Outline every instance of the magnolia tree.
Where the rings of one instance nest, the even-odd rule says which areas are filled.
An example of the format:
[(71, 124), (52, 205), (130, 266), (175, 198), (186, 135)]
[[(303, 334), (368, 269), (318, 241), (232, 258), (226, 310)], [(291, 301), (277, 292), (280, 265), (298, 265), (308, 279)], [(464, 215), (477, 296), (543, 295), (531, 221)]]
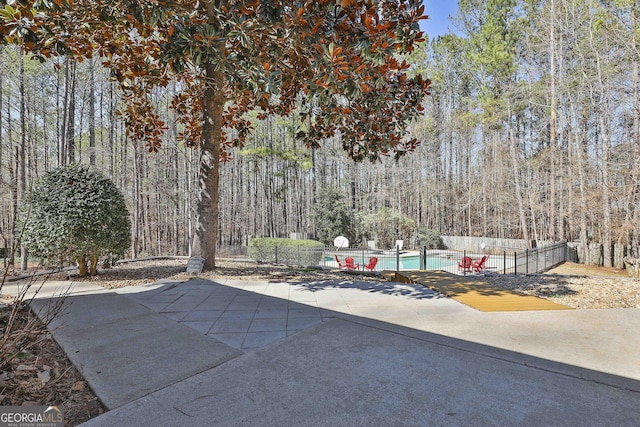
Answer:
[(36, 182), (32, 194), (31, 206), (25, 218), (25, 229), (23, 240), (32, 253), (55, 265), (62, 265), (72, 262), (77, 262), (81, 276), (96, 274), (99, 256), (113, 255), (122, 255), (130, 246), (130, 225), (129, 216), (123, 196), (112, 181), (95, 172), (78, 165), (71, 165), (47, 173)]
[(145, 144), (151, 152), (159, 149), (166, 127), (153, 108), (151, 91), (175, 81), (177, 90), (172, 106), (178, 114), (182, 130), (179, 136), (186, 145), (200, 150), (199, 189), (195, 238), (191, 253), (205, 257), (205, 268), (214, 268), (218, 226), (219, 164), (228, 158), (233, 147), (241, 147), (253, 128), (248, 112), (259, 111), (258, 117), (298, 115), (300, 124), (295, 136), (310, 149), (318, 148), (324, 139), (338, 135), (346, 152), (356, 161), (376, 161), (382, 156), (399, 157), (414, 150), (419, 142), (407, 134), (407, 124), (422, 112), (421, 103), (431, 83), (420, 75), (408, 75), (410, 65), (403, 59), (423, 37), (418, 22), (425, 17), (421, 0), (315, 0), (311, 1), (205, 0), (22, 0), (0, 7), (0, 34), (5, 42), (17, 42), (42, 59), (52, 55), (73, 55), (80, 58), (98, 54), (120, 84), (126, 105), (122, 112), (130, 139)]

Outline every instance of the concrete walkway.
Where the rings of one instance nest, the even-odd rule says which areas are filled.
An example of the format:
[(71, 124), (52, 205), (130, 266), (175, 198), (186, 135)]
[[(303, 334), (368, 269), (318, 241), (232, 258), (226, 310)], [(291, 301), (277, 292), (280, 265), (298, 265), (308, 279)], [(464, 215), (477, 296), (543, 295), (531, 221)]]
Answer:
[[(481, 313), (417, 285), (344, 281), (340, 282), (280, 283), (223, 280), (219, 283), (197, 279), (182, 283), (165, 283), (108, 291), (93, 285), (79, 284), (65, 302), (66, 315), (54, 319), (54, 335), (110, 411), (89, 422), (87, 426), (141, 425), (525, 425), (637, 425), (640, 410), (640, 310), (580, 310), (549, 312)], [(51, 283), (42, 292), (42, 297), (64, 283)], [(47, 299), (34, 300), (34, 307), (44, 309)]]

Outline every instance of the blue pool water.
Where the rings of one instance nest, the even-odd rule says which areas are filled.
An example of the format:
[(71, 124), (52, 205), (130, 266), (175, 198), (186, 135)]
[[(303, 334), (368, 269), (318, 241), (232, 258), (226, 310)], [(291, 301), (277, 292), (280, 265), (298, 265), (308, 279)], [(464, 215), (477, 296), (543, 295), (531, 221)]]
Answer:
[[(378, 262), (375, 269), (376, 271), (389, 270), (396, 270), (396, 256), (382, 255), (373, 255), (363, 257), (343, 254), (338, 256), (343, 263), (346, 256), (351, 256), (356, 264), (360, 264), (360, 270), (364, 264), (368, 264), (370, 258), (374, 256), (378, 258)], [(454, 260), (438, 256), (426, 256), (426, 270), (444, 269), (456, 264)], [(410, 255), (400, 256), (400, 263), (399, 270), (420, 270), (420, 257), (417, 253), (416, 255)], [(326, 255), (325, 260), (326, 264), (332, 263), (335, 264), (335, 257)]]

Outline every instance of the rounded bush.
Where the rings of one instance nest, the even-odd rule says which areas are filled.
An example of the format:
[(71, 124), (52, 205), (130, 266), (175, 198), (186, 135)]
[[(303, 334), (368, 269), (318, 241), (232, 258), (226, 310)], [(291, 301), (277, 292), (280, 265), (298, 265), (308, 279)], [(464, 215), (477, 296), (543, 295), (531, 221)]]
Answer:
[(91, 264), (90, 273), (95, 275), (99, 256), (111, 255), (122, 256), (129, 247), (131, 239), (129, 214), (122, 194), (111, 180), (83, 166), (75, 164), (46, 173), (38, 180), (33, 188), (30, 209), (24, 214), (25, 228), (23, 240), (33, 255), (41, 257), (47, 262), (57, 265), (63, 265), (74, 261), (78, 262), (81, 276), (87, 273), (87, 263)]

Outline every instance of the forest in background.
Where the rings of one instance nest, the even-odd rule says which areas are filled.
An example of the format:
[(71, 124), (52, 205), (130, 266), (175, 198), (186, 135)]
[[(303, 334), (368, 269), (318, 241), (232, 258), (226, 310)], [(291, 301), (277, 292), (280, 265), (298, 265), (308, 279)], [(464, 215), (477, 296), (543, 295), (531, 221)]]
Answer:
[[(571, 0), (462, 0), (455, 21), (458, 32), (428, 41), (421, 52), (411, 58), (415, 72), (423, 73), (433, 80), (432, 95), (426, 100), (424, 118), (412, 125), (412, 134), (421, 140), (421, 147), (398, 161), (389, 158), (379, 163), (353, 163), (344, 153), (339, 135), (324, 142), (319, 150), (309, 151), (296, 138), (297, 118), (254, 120), (254, 131), (243, 148), (235, 150), (221, 171), (220, 247), (245, 247), (252, 236), (286, 237), (293, 232), (315, 237), (314, 202), (320, 189), (339, 188), (352, 211), (365, 215), (386, 208), (410, 217), (418, 228), (431, 228), (443, 234), (558, 241), (598, 242), (604, 246), (604, 265), (610, 265), (613, 243), (626, 247), (636, 257), (640, 246), (640, 70), (639, 66), (640, 6), (637, 1)], [(153, 94), (158, 113), (169, 126), (163, 146), (159, 153), (148, 153), (144, 146), (127, 141), (119, 111), (121, 97), (97, 58), (80, 62), (64, 57), (43, 64), (29, 59), (16, 48), (5, 46), (0, 55), (0, 233), (5, 247), (10, 247), (19, 233), (16, 220), (20, 207), (28, 204), (29, 189), (39, 175), (58, 166), (76, 162), (89, 164), (111, 178), (125, 195), (131, 215), (133, 243), (130, 256), (188, 254), (193, 231), (198, 152), (177, 141), (178, 125), (169, 104), (171, 88)], [(414, 236), (397, 236), (410, 242)]]

